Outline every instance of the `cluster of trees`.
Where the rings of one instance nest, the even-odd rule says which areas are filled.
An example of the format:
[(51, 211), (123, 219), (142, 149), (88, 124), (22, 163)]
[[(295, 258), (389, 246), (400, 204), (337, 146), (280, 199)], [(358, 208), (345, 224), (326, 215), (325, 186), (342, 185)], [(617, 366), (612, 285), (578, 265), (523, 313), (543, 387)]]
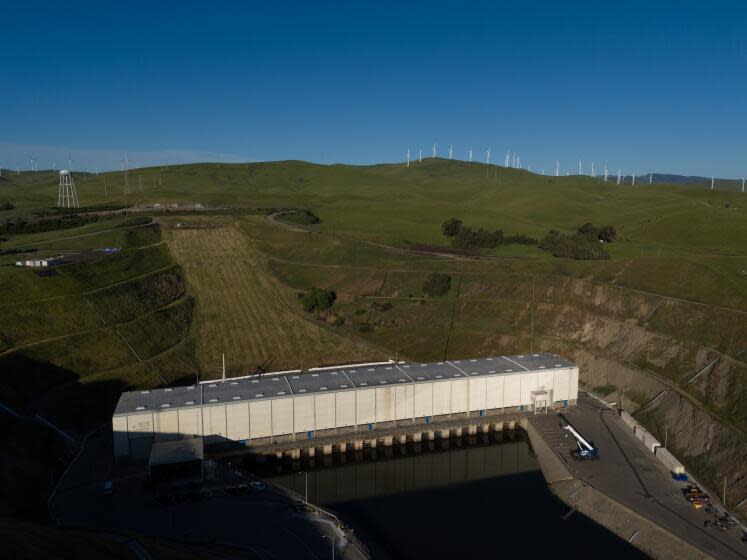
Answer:
[(0, 225), (0, 234), (19, 234), (36, 233), (56, 230), (73, 228), (97, 221), (97, 216), (82, 216), (78, 214), (70, 214), (54, 218), (29, 221), (22, 218), (8, 219)]
[(566, 235), (561, 233), (556, 230), (551, 230), (539, 243), (539, 248), (549, 252), (556, 257), (560, 257), (584, 260), (605, 260), (611, 257), (599, 239), (578, 232), (572, 235)]
[(430, 297), (440, 297), (446, 295), (449, 291), (451, 287), (451, 276), (446, 274), (438, 273), (430, 273), (424, 282), (423, 287), (423, 292)]
[(474, 230), (470, 227), (464, 226), (462, 221), (456, 218), (453, 218), (444, 222), (442, 226), (442, 233), (447, 237), (451, 238), (454, 248), (466, 249), (494, 248), (503, 244), (516, 244), (537, 245), (537, 240), (522, 234), (506, 236), (502, 230), (489, 231), (482, 228)]
[(590, 223), (585, 223), (577, 229), (577, 233), (580, 235), (590, 239), (594, 239), (609, 243), (616, 241), (616, 229), (610, 225), (608, 226), (598, 227)]
[(332, 307), (336, 299), (336, 293), (333, 291), (315, 287), (313, 287), (303, 295), (302, 300), (303, 307), (307, 312), (322, 311), (326, 310)]

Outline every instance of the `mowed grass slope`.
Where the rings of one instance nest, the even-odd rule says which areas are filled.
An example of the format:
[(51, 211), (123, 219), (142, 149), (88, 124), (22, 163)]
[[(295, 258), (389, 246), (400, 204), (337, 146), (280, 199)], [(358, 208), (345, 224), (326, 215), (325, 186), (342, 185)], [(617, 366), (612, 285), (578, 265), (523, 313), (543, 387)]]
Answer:
[(264, 257), (253, 248), (251, 240), (232, 221), (224, 221), (219, 227), (211, 229), (167, 229), (167, 239), (173, 255), (185, 273), (190, 293), (197, 298), (196, 333), (196, 346), (202, 373), (207, 378), (220, 376), (222, 359), (225, 353), (228, 374), (244, 375), (263, 365), (274, 370), (312, 366), (386, 357), (383, 352), (358, 341), (338, 335), (309, 317), (302, 316), (296, 308), (286, 302), (295, 295), (287, 290), (281, 293), (276, 282), (268, 272)]

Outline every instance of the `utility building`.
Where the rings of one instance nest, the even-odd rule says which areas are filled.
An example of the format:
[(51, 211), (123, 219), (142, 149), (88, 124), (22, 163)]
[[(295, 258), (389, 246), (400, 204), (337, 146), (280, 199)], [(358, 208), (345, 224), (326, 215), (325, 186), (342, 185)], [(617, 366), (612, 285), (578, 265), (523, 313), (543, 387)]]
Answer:
[(568, 406), (576, 403), (578, 390), (578, 367), (554, 354), (544, 353), (425, 363), (396, 363), (362, 364), (260, 375), (205, 382), (196, 385), (122, 393), (112, 419), (115, 456), (137, 460), (148, 459), (153, 443), (197, 437), (203, 437), (206, 444), (232, 441), (252, 445), (312, 438), (336, 432), (350, 432), (434, 421), (457, 416), (481, 416)]

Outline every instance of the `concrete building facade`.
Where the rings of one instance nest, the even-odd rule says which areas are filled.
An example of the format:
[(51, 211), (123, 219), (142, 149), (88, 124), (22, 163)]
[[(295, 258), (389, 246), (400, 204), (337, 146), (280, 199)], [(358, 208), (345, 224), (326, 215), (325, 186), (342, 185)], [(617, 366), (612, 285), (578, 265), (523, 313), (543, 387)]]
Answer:
[(541, 393), (543, 408), (574, 405), (578, 395), (578, 367), (555, 355), (543, 353), (426, 363), (401, 363), (363, 364), (289, 372), (205, 382), (196, 385), (122, 393), (112, 419), (115, 457), (136, 459), (147, 459), (153, 442), (176, 440), (189, 437), (203, 437), (207, 445), (228, 440), (251, 446), (287, 440), (309, 439), (340, 430), (373, 430), (405, 424), (427, 423), (457, 415), (480, 416), (532, 409)]

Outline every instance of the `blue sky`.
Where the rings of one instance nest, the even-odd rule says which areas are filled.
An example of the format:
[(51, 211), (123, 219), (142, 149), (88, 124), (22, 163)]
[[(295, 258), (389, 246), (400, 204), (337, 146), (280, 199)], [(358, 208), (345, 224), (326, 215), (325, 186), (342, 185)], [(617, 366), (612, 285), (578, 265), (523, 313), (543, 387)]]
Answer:
[(366, 163), (403, 160), (407, 147), (428, 153), (435, 141), (442, 156), (450, 143), (457, 157), (464, 158), (470, 145), (478, 159), (491, 144), (494, 162), (502, 163), (507, 149), (519, 153), (524, 167), (551, 169), (558, 158), (564, 171), (578, 168), (578, 160), (628, 173), (653, 171), (737, 177), (747, 174), (747, 2), (571, 2), (515, 0), (511, 2), (152, 2), (18, 2), (4, 6), (0, 51), (0, 166), (29, 167), (28, 154), (35, 154), (39, 167), (48, 167), (71, 154), (78, 167), (117, 168), (125, 152), (134, 164), (160, 161), (301, 159), (322, 162)]

